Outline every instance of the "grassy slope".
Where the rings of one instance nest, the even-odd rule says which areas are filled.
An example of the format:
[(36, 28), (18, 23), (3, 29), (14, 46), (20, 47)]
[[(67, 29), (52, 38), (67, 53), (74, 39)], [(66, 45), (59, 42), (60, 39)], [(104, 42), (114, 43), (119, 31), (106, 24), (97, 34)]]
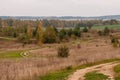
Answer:
[(116, 72), (115, 76), (115, 80), (120, 80), (120, 64), (114, 67), (115, 74)]
[(85, 78), (85, 80), (109, 80), (108, 76), (104, 75), (104, 74), (93, 71), (94, 72), (90, 72), (88, 73), (84, 76)]
[(75, 67), (74, 67), (70, 69), (65, 69), (63, 70), (50, 73), (44, 76), (41, 76), (40, 78), (40, 76), (35, 79), (36, 80), (66, 80), (67, 77), (78, 69), (82, 69), (88, 67), (101, 64), (103, 63), (107, 63), (115, 61), (120, 61), (120, 59), (109, 59), (111, 60), (106, 60), (94, 63), (91, 63), (82, 65)]

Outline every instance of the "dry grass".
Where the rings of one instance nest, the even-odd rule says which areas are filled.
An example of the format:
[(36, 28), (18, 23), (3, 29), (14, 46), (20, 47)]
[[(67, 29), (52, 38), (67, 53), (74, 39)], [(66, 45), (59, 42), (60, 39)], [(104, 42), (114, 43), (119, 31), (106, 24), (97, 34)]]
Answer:
[[(116, 58), (120, 58), (120, 52), (119, 48), (116, 49), (112, 47), (112, 45), (110, 43), (110, 39), (106, 38), (99, 38), (99, 37), (94, 39), (88, 40), (85, 42), (80, 43), (81, 47), (82, 48), (78, 49), (76, 44), (69, 43), (70, 51), (70, 56), (67, 58), (58, 58), (57, 55), (57, 48), (59, 44), (51, 44), (52, 47), (49, 46), (44, 48), (32, 50), (30, 52), (29, 57), (18, 59), (1, 59), (0, 62), (0, 80), (34, 80), (34, 77), (39, 76), (41, 76), (51, 72), (51, 71), (60, 70), (65, 68), (71, 65), (74, 66), (75, 66), (88, 63), (91, 62), (101, 61), (103, 60)], [(78, 44), (80, 42), (82, 42), (78, 40)], [(13, 44), (12, 46), (14, 46)]]

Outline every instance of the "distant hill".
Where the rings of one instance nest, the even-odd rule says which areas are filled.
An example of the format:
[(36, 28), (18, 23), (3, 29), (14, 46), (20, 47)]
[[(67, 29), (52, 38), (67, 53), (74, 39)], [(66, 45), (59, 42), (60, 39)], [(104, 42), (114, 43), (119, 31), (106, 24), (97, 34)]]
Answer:
[(100, 19), (103, 20), (108, 20), (113, 19), (120, 20), (120, 15), (110, 15), (106, 16), (97, 16), (93, 17), (95, 16), (91, 17), (87, 17), (77, 16), (63, 16), (59, 17), (53, 16), (0, 16), (1, 19), (12, 19), (25, 20), (41, 20), (45, 19), (50, 20), (97, 20), (95, 19), (100, 20)]

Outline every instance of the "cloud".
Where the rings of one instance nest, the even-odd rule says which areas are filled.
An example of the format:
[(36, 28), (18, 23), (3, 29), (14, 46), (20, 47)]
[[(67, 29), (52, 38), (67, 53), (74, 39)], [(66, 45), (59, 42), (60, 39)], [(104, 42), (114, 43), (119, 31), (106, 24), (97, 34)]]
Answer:
[(6, 15), (11, 16), (65, 16), (66, 15), (71, 16), (69, 15), (74, 16), (88, 16), (105, 15), (120, 14), (120, 8), (119, 10), (120, 4), (119, 6), (120, 2), (119, 0), (0, 0), (0, 15), (2, 16)]

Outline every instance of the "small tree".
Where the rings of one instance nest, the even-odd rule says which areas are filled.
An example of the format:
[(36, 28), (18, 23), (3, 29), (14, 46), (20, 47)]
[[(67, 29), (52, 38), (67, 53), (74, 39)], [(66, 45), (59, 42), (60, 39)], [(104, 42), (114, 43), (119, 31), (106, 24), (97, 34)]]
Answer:
[(53, 27), (53, 28), (57, 37), (58, 34), (58, 29), (55, 27)]
[(28, 24), (27, 30), (27, 34), (28, 38), (30, 38), (31, 40), (32, 36), (32, 30), (30, 26)]
[(26, 34), (23, 34), (19, 36), (18, 39), (19, 42), (23, 43), (23, 48), (26, 44), (30, 43), (30, 40)]
[(55, 43), (56, 41), (56, 37), (55, 30), (51, 27), (47, 27), (44, 33), (44, 42), (47, 43)]
[(67, 30), (67, 34), (70, 38), (73, 32), (71, 28)]
[(105, 26), (103, 34), (106, 36), (109, 35), (110, 30), (106, 27)]
[(64, 46), (60, 46), (58, 49), (58, 57), (68, 57), (69, 55), (69, 48), (67, 46), (63, 45)]
[(113, 45), (113, 47), (120, 47), (120, 44), (118, 39), (114, 38), (113, 39), (112, 37), (111, 42)]
[(88, 32), (88, 31), (87, 27), (84, 27), (83, 32)]
[(98, 31), (98, 35), (101, 36), (103, 35), (103, 32), (102, 31)]
[(66, 30), (65, 29), (61, 29), (59, 33), (59, 36), (60, 40), (65, 39), (66, 35)]
[(75, 27), (73, 30), (73, 34), (78, 37), (82, 36), (81, 35), (80, 31), (80, 27)]
[(43, 26), (41, 22), (40, 22), (37, 28), (36, 33), (36, 37), (38, 45), (42, 45), (43, 43), (44, 37), (43, 36), (44, 32), (42, 28), (43, 28)]

